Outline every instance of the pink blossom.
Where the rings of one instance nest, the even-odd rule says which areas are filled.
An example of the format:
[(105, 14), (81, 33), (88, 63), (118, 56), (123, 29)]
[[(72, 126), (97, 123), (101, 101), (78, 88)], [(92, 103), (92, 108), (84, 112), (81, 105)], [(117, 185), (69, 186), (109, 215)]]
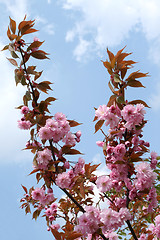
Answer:
[(29, 108), (27, 106), (23, 106), (21, 109), (21, 113), (25, 115), (29, 112)]
[(104, 192), (109, 191), (112, 187), (112, 183), (109, 177), (104, 175), (103, 176), (99, 176), (96, 181), (96, 185), (99, 190), (99, 191)]
[(137, 239), (139, 240), (146, 240), (147, 239), (145, 234), (143, 232), (140, 236), (141, 237)]
[(117, 233), (112, 231), (107, 232), (109, 233), (104, 234), (106, 238), (109, 238), (109, 240), (118, 240), (119, 239)]
[(56, 183), (58, 187), (59, 186), (61, 188), (70, 188), (71, 182), (72, 184), (72, 178), (75, 176), (72, 174), (70, 174), (71, 170), (70, 171), (61, 173), (59, 174), (58, 175), (56, 179)]
[(58, 122), (50, 118), (48, 119), (47, 119), (45, 127), (48, 128), (49, 128), (53, 131), (57, 129), (58, 127)]
[(124, 207), (120, 208), (119, 212), (119, 216), (122, 222), (129, 220), (131, 220), (132, 217), (130, 213), (129, 209), (125, 208), (127, 207)]
[(65, 115), (62, 113), (59, 112), (55, 114), (54, 117), (56, 121), (61, 122), (66, 121), (67, 120)]
[(126, 148), (124, 144), (118, 144), (114, 149), (114, 155), (115, 153), (116, 157), (121, 158), (123, 158), (123, 156), (124, 156), (126, 152)]
[(52, 138), (52, 132), (50, 128), (46, 127), (41, 127), (38, 134), (41, 140), (48, 140)]
[(157, 162), (157, 153), (155, 152), (151, 152), (151, 168), (154, 169), (156, 168)]
[(108, 113), (105, 119), (106, 120), (105, 124), (106, 126), (110, 125), (111, 130), (112, 129), (116, 127), (119, 121), (119, 119), (116, 115), (112, 113)]
[(65, 161), (64, 166), (67, 170), (68, 169), (70, 168), (70, 165), (68, 161)]
[(126, 105), (121, 112), (122, 117), (123, 115), (124, 120), (128, 122), (128, 121), (132, 121), (135, 115), (134, 112), (135, 114), (135, 107), (134, 106), (129, 104), (130, 105)]
[(75, 146), (76, 143), (74, 134), (73, 134), (70, 132), (66, 134), (62, 141), (67, 145)]
[(60, 227), (60, 225), (58, 224), (53, 224), (52, 223), (51, 228), (57, 230), (57, 232)]
[(137, 178), (134, 182), (136, 189), (140, 190), (141, 191), (145, 189), (146, 188), (150, 188), (153, 184), (157, 177), (157, 174), (151, 169), (150, 164), (146, 162), (143, 162), (141, 163), (135, 167), (137, 171), (136, 178)]
[(77, 131), (75, 134), (77, 138), (80, 138), (82, 134), (81, 131)]
[(45, 196), (45, 191), (43, 189), (37, 188), (34, 190), (33, 190), (31, 194), (33, 199), (35, 200), (39, 200), (39, 201), (43, 199)]
[(92, 206), (86, 206), (85, 209), (86, 212), (81, 215), (78, 219), (79, 223), (75, 228), (76, 231), (80, 232), (85, 235), (89, 233), (89, 234), (93, 234), (94, 233), (98, 230), (100, 222), (100, 213), (99, 209), (96, 208)]
[(38, 155), (36, 159), (38, 166), (38, 168), (42, 169), (46, 169), (48, 164), (52, 157), (52, 155), (51, 151), (47, 148), (46, 148), (42, 151), (38, 151), (37, 155)]
[(30, 121), (28, 119), (27, 121), (22, 119), (17, 121), (18, 123), (18, 127), (21, 129), (26, 130), (30, 129), (31, 125), (32, 125)]
[(84, 166), (85, 162), (84, 159), (80, 158), (78, 159), (78, 163), (76, 163), (73, 169), (74, 170), (74, 174), (76, 175), (80, 173), (82, 173), (83, 175), (84, 171)]
[(96, 111), (95, 112), (95, 116), (98, 117), (99, 120), (105, 120), (107, 115), (108, 115), (108, 112), (109, 108), (105, 105), (100, 105)]
[(121, 222), (120, 218), (119, 217), (119, 213), (115, 211), (110, 208), (106, 209), (104, 209), (101, 213), (101, 222), (103, 223), (102, 230), (104, 232), (111, 230), (116, 229), (122, 225)]
[(152, 187), (149, 192), (149, 194), (147, 198), (147, 201), (149, 201), (148, 209), (147, 209), (149, 213), (153, 212), (153, 208), (156, 208), (158, 204), (157, 197), (156, 189), (153, 187)]
[(102, 147), (104, 146), (104, 142), (102, 141), (98, 141), (96, 142), (97, 146)]
[(155, 227), (154, 224), (150, 224), (149, 230), (150, 230), (155, 234), (157, 238), (160, 238), (160, 215), (157, 215), (155, 218)]

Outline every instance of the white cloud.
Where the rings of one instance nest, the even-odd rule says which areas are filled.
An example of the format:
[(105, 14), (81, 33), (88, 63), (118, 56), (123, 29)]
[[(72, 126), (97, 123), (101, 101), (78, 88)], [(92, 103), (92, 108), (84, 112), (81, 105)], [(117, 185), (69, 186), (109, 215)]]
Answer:
[[(87, 52), (90, 46), (98, 51), (107, 47), (108, 46), (110, 47), (118, 45), (122, 42), (121, 41), (129, 37), (131, 32), (138, 31), (142, 32), (147, 41), (155, 41), (160, 38), (160, 30), (159, 26), (160, 18), (160, 0), (136, 0), (132, 1), (124, 0), (103, 0), (99, 1), (95, 0), (63, 0), (63, 8), (68, 11), (81, 13), (81, 17), (76, 20), (74, 25), (72, 29), (69, 29), (66, 35), (66, 41), (73, 41), (77, 37), (79, 41), (78, 46), (74, 49), (74, 54), (79, 61)], [(153, 48), (153, 56), (156, 51)]]
[(35, 17), (36, 21), (37, 24), (41, 24), (42, 25), (41, 28), (42, 30), (46, 32), (46, 33), (50, 35), (54, 35), (55, 31), (54, 30), (54, 24), (52, 23), (48, 23), (48, 20), (47, 19), (42, 17), (38, 15), (38, 16)]
[[(21, 159), (26, 157), (26, 153), (22, 154), (21, 149), (25, 147), (25, 143), (27, 139), (27, 134), (28, 136), (30, 135), (17, 128), (17, 120), (22, 116), (19, 114), (19, 110), (17, 110), (14, 108), (22, 104), (22, 99), (24, 91), (24, 88), (20, 87), (21, 86), (16, 87), (15, 85), (14, 74), (14, 69), (6, 58), (5, 53), (1, 51), (0, 55), (1, 77), (1, 86), (0, 103), (1, 115), (0, 122), (1, 144), (1, 149), (0, 164), (3, 163), (19, 162), (19, 163), (23, 160)], [(2, 49), (4, 45), (0, 41), (0, 49)]]
[(81, 56), (82, 58), (89, 50), (88, 48), (90, 47), (90, 43), (87, 41), (81, 38), (80, 37), (79, 43), (74, 50), (74, 53), (73, 53), (77, 60), (79, 61), (81, 60)]
[(26, 0), (0, 0), (0, 3), (4, 4), (6, 7), (6, 9), (9, 13), (11, 17), (15, 20), (19, 22), (23, 20), (25, 15), (25, 14), (29, 15), (28, 12), (28, 3), (27, 5), (28, 1)]
[(49, 34), (50, 35), (54, 35), (55, 31), (54, 33), (54, 25), (52, 24), (47, 24), (44, 28), (45, 32)]

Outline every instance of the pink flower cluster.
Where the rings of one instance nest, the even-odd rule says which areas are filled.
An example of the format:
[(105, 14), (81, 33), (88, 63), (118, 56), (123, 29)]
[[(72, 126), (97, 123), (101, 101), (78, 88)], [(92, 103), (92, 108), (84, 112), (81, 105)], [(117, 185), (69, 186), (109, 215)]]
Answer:
[(124, 163), (124, 159), (123, 158), (126, 152), (126, 146), (123, 144), (118, 144), (116, 147), (110, 146), (108, 143), (106, 151), (107, 155), (106, 157), (106, 161), (112, 163), (116, 163), (118, 161), (123, 161)]
[(139, 164), (135, 167), (137, 171), (136, 178), (134, 182), (135, 186), (137, 190), (142, 191), (145, 189), (148, 189), (152, 187), (155, 180), (156, 180), (157, 176), (157, 175), (151, 168), (150, 164), (146, 162), (143, 162)]
[(22, 119), (17, 121), (18, 123), (18, 127), (23, 130), (29, 130), (31, 126), (31, 123), (28, 119), (27, 122), (24, 118), (20, 118)]
[(119, 118), (121, 114), (120, 113), (120, 109), (116, 106), (115, 108), (113, 105), (110, 107), (105, 106), (107, 105), (100, 105), (98, 109), (95, 111), (95, 115), (98, 119), (99, 120), (105, 120), (105, 124), (106, 126), (110, 125), (110, 128), (115, 128), (117, 125), (119, 121)]
[(151, 213), (152, 211), (153, 213), (153, 209), (157, 207), (158, 203), (157, 198), (156, 188), (152, 187), (149, 192), (149, 195), (147, 197), (147, 201), (149, 201), (149, 203), (147, 211)]
[(121, 114), (123, 118), (126, 122), (124, 126), (128, 129), (131, 130), (133, 128), (134, 130), (136, 125), (140, 125), (144, 119), (145, 110), (144, 109), (144, 105), (142, 104), (137, 104), (136, 107), (130, 104), (129, 104), (125, 106), (121, 112)]
[(99, 191), (104, 192), (105, 192), (109, 191), (112, 187), (112, 182), (110, 178), (108, 176), (102, 175), (103, 176), (99, 176), (96, 181), (96, 185), (99, 190)]
[(101, 221), (103, 224), (102, 231), (105, 232), (110, 230), (114, 230), (115, 228), (115, 230), (122, 226), (126, 220), (131, 220), (131, 215), (128, 209), (126, 208), (122, 208), (118, 211), (120, 212), (115, 211), (110, 208), (103, 210), (101, 214)]
[(68, 171), (69, 172), (64, 172), (57, 175), (56, 182), (57, 186), (59, 186), (61, 188), (71, 188), (74, 184), (74, 177), (79, 174), (83, 174), (84, 172), (84, 166), (85, 162), (84, 159), (80, 158), (79, 158), (77, 163), (75, 164), (74, 168)]
[(95, 115), (98, 119), (99, 120), (105, 120), (105, 124), (106, 126), (110, 125), (110, 128), (113, 129), (118, 125), (122, 117), (125, 121), (124, 127), (130, 130), (133, 128), (134, 130), (136, 125), (140, 125), (142, 122), (143, 121), (145, 112), (143, 104), (137, 104), (136, 106), (129, 104), (122, 109), (122, 112), (116, 105), (116, 107), (112, 105), (111, 107), (107, 107), (106, 105), (100, 105), (96, 111), (95, 110)]
[(53, 203), (49, 206), (51, 207), (46, 208), (48, 207), (44, 208), (46, 209), (45, 214), (49, 219), (50, 222), (54, 221), (56, 219), (57, 211), (57, 207), (58, 207), (56, 203)]
[(31, 125), (32, 125), (30, 121), (25, 119), (25, 116), (29, 111), (29, 108), (27, 106), (23, 106), (21, 109), (21, 114), (25, 115), (20, 119), (22, 120), (18, 120), (17, 123), (18, 121), (18, 127), (23, 130), (27, 130), (30, 129)]
[(39, 201), (39, 203), (43, 206), (47, 205), (54, 201), (55, 199), (54, 194), (53, 196), (53, 191), (52, 189), (48, 189), (47, 194), (45, 194), (45, 190), (42, 188), (36, 188), (36, 189), (32, 191), (31, 195), (34, 200)]
[(153, 234), (155, 234), (157, 238), (160, 238), (160, 215), (157, 215), (155, 218), (155, 226), (154, 224), (150, 224), (149, 229), (150, 230), (151, 230)]
[(50, 150), (47, 148), (46, 148), (42, 151), (38, 151), (37, 153), (37, 157), (36, 159), (38, 168), (41, 169), (46, 170), (48, 165), (48, 164), (52, 158), (52, 154)]
[(47, 119), (45, 126), (40, 128), (39, 132), (39, 136), (41, 140), (47, 140), (52, 139), (54, 143), (57, 143), (62, 140), (66, 145), (75, 146), (76, 142), (79, 142), (80, 140), (80, 132), (77, 132), (77, 136), (71, 133), (70, 130), (70, 126), (68, 121), (63, 113), (56, 113), (54, 117), (54, 119)]
[(131, 215), (128, 209), (126, 208), (121, 208), (119, 212), (115, 211), (110, 208), (106, 209), (103, 209), (103, 211), (101, 211), (97, 208), (92, 206), (87, 206), (85, 209), (86, 212), (79, 217), (78, 220), (79, 224), (76, 226), (75, 230), (84, 234), (84, 237), (87, 234), (94, 234), (101, 226), (102, 230), (102, 231), (105, 235), (108, 231), (108, 235), (109, 235), (109, 231), (113, 232), (112, 231), (117, 229), (123, 225), (126, 220), (130, 220), (131, 219)]
[(100, 215), (100, 211), (99, 209), (92, 206), (86, 206), (85, 209), (86, 212), (79, 217), (78, 219), (79, 223), (75, 228), (76, 231), (81, 232), (85, 237), (87, 233), (92, 234), (96, 232), (100, 226), (101, 221), (99, 220), (101, 219)]

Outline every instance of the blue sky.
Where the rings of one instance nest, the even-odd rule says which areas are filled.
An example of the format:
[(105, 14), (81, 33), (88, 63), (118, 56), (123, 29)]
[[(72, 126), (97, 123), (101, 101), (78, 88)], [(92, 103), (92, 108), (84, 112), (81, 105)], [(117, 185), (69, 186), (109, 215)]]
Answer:
[[(60, 111), (65, 113), (69, 119), (74, 119), (84, 124), (79, 128), (82, 132), (82, 141), (79, 145), (79, 150), (85, 154), (84, 157), (86, 161), (103, 161), (103, 157), (100, 149), (96, 146), (95, 142), (102, 139), (100, 134), (94, 135), (94, 125), (92, 121), (94, 117), (94, 107), (107, 103), (109, 97), (111, 93), (108, 89), (108, 74), (101, 61), (106, 59), (106, 50), (107, 46), (114, 53), (127, 44), (126, 51), (133, 52), (132, 58), (139, 63), (135, 65), (135, 70), (141, 69), (142, 72), (149, 72), (150, 77), (142, 80), (147, 89), (129, 89), (127, 93), (128, 99), (144, 99), (152, 108), (147, 110), (146, 117), (149, 121), (145, 128), (144, 136), (146, 140), (151, 142), (151, 150), (156, 151), (160, 154), (159, 130), (160, 114), (160, 40), (160, 0), (154, 0), (54, 0), (27, 0), (0, 0), (0, 10), (1, 14), (0, 19), (1, 26), (0, 31), (0, 49), (8, 43), (6, 35), (7, 27), (10, 16), (17, 21), (21, 21), (26, 13), (29, 19), (36, 19), (36, 28), (41, 30), (32, 36), (38, 37), (41, 41), (45, 40), (43, 47), (45, 51), (50, 53), (50, 60), (35, 62), (39, 70), (44, 70), (41, 80), (49, 80), (54, 83), (53, 87), (54, 91), (52, 94), (58, 99), (51, 108), (52, 114)], [(1, 197), (0, 201), (1, 207), (0, 234), (0, 239), (7, 240), (27, 240), (30, 235), (30, 239), (44, 239), (48, 240), (54, 238), (46, 230), (45, 222), (42, 218), (36, 222), (32, 221), (30, 215), (26, 216), (23, 211), (19, 209), (19, 200), (24, 192), (21, 189), (21, 184), (29, 187), (35, 184), (34, 176), (29, 178), (27, 175), (32, 169), (32, 156), (29, 152), (21, 151), (28, 139), (27, 131), (20, 131), (17, 127), (17, 119), (21, 117), (18, 111), (15, 107), (21, 105), (24, 89), (19, 86), (15, 87), (14, 76), (14, 68), (7, 62), (5, 53), (0, 53), (1, 85), (0, 103), (1, 115), (0, 121), (1, 145), (0, 165), (1, 169), (0, 179), (1, 185)]]

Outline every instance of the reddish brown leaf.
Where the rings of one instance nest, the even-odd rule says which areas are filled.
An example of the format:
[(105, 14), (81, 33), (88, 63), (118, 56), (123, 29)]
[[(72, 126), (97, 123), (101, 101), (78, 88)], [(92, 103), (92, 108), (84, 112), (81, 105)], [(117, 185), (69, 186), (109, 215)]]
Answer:
[(49, 105), (50, 103), (51, 102), (52, 102), (58, 99), (54, 98), (55, 97), (49, 97), (44, 101), (47, 102)]
[(18, 26), (19, 31), (20, 30), (27, 25), (31, 25), (35, 23), (33, 22), (36, 20), (30, 21), (25, 21), (25, 18), (24, 21), (20, 22)]
[(138, 71), (131, 73), (126, 80), (127, 81), (129, 81), (133, 79), (133, 80), (137, 78), (146, 77), (148, 76), (148, 73), (142, 73)]
[(37, 217), (40, 215), (41, 211), (37, 209), (37, 211), (36, 209), (33, 213), (32, 219), (38, 220), (37, 219)]
[(39, 72), (36, 72), (34, 80), (35, 81), (41, 76), (43, 71)]
[(77, 232), (73, 232), (69, 234), (66, 238), (66, 240), (73, 240), (81, 237), (82, 235), (82, 234)]
[(48, 90), (52, 90), (50, 86), (48, 85), (53, 83), (49, 82), (50, 81), (42, 81), (44, 82), (39, 82), (41, 83), (37, 84), (37, 88), (42, 91), (46, 93), (47, 93)]
[(39, 171), (38, 169), (34, 169), (29, 175), (31, 175)]
[(112, 106), (115, 101), (117, 96), (116, 95), (112, 95), (109, 100), (107, 106), (108, 108), (109, 106), (110, 108), (111, 104)]
[(127, 82), (127, 86), (134, 87), (144, 87), (145, 88), (145, 86), (143, 86), (143, 85), (140, 81), (134, 80), (130, 80)]
[(82, 124), (83, 123), (79, 123), (73, 120), (67, 120), (69, 123), (70, 127), (75, 127)]
[(75, 149), (70, 149), (69, 151), (64, 154), (69, 155), (83, 154), (81, 152)]
[(34, 42), (30, 44), (30, 45), (27, 49), (27, 51), (32, 50), (32, 49), (40, 47), (44, 42), (45, 41), (42, 42), (38, 41), (34, 41)]
[(56, 229), (52, 229), (51, 227), (51, 231), (56, 240), (62, 240), (61, 233), (59, 233)]
[(24, 190), (26, 193), (27, 195), (28, 191), (27, 188), (25, 186), (21, 185)]
[(31, 33), (37, 32), (38, 30), (31, 28), (29, 29), (23, 33), (23, 35)]
[(117, 62), (119, 63), (123, 61), (123, 59), (133, 53), (121, 53), (117, 58)]
[(11, 33), (9, 28), (8, 26), (7, 34), (8, 38), (12, 41), (13, 39), (11, 37)]
[(84, 197), (85, 199), (85, 193), (84, 182), (81, 182), (80, 185), (80, 193), (83, 199)]
[(118, 58), (121, 54), (123, 50), (124, 50), (126, 46), (125, 47), (118, 51), (115, 57), (117, 60)]
[(146, 107), (151, 108), (146, 104), (148, 103), (146, 103), (142, 100), (134, 100), (129, 102), (128, 103), (128, 104), (132, 104), (135, 105), (140, 103), (144, 105)]
[(110, 51), (109, 50), (107, 47), (107, 51), (110, 61), (111, 62), (114, 57), (114, 54)]
[(14, 35), (16, 31), (16, 22), (12, 19), (9, 17), (10, 19), (10, 26), (11, 30), (13, 33)]
[(7, 58), (11, 64), (12, 64), (17, 67), (18, 65), (15, 59)]
[(10, 45), (6, 45), (1, 51), (8, 50), (9, 46)]
[(112, 92), (116, 95), (120, 92), (119, 91), (115, 91), (112, 85), (111, 84), (109, 80), (108, 85), (109, 87)]
[(41, 50), (37, 50), (39, 51), (35, 51), (31, 53), (31, 56), (35, 58), (43, 60), (41, 59), (50, 59), (45, 55), (48, 54)]
[(95, 128), (95, 133), (103, 126), (104, 122), (104, 120), (100, 120), (96, 123)]
[(103, 64), (107, 69), (110, 75), (111, 73), (112, 75), (112, 67), (110, 62), (106, 61), (107, 62), (103, 62)]
[(98, 118), (96, 115), (93, 120), (93, 122), (97, 120)]

